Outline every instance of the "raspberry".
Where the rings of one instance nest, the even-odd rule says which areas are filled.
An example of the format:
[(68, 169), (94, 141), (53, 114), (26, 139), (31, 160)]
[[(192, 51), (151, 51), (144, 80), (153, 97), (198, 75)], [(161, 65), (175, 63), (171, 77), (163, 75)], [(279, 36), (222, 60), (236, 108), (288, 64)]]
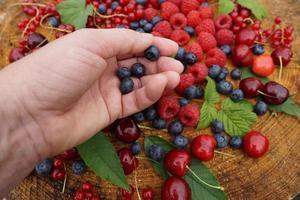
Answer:
[(165, 120), (169, 120), (175, 117), (178, 113), (180, 109), (180, 106), (178, 101), (176, 97), (174, 96), (163, 96), (158, 102), (158, 113), (160, 117), (161, 118)]
[(154, 26), (153, 31), (153, 32), (157, 32), (161, 34), (164, 37), (169, 38), (172, 32), (172, 29), (170, 23), (167, 21), (162, 21), (158, 23)]
[(170, 19), (170, 22), (172, 26), (175, 30), (179, 29), (183, 29), (187, 24), (187, 20), (185, 16), (181, 13), (177, 13), (173, 15), (172, 15)]
[(198, 26), (196, 28), (196, 32), (198, 33), (203, 32), (207, 32), (212, 34), (213, 36), (215, 33), (215, 27), (214, 23), (212, 19), (204, 19), (204, 20), (200, 22)]
[(187, 127), (195, 127), (197, 125), (199, 118), (199, 107), (197, 105), (193, 104), (188, 104), (180, 109), (179, 114), (179, 119), (182, 124)]
[(148, 8), (144, 10), (144, 16), (147, 21), (151, 21), (153, 17), (158, 15), (158, 10), (157, 10), (153, 8)]
[(223, 51), (218, 48), (214, 48), (210, 50), (206, 53), (207, 57), (205, 63), (208, 66), (216, 65), (223, 66), (226, 64), (227, 60), (226, 56), (223, 52)]
[(198, 7), (200, 8), (198, 9), (200, 13), (200, 17), (203, 19), (209, 18), (213, 18), (214, 15), (212, 7), (208, 6), (200, 6), (202, 7)]
[(173, 15), (179, 12), (179, 8), (174, 4), (170, 2), (163, 2), (165, 3), (161, 4), (161, 15), (163, 19), (167, 20)]
[(217, 32), (216, 37), (216, 39), (219, 46), (227, 45), (231, 45), (233, 43), (234, 39), (234, 35), (232, 31), (228, 29), (221, 29)]
[(198, 43), (194, 42), (190, 43), (185, 49), (186, 49), (186, 52), (190, 53), (194, 53), (197, 57), (199, 62), (200, 61), (203, 59), (203, 51), (201, 47)]
[(199, 32), (197, 40), (198, 42), (201, 46), (204, 51), (205, 52), (206, 52), (211, 49), (216, 47), (217, 46), (217, 42), (215, 38), (211, 33), (205, 32)]
[(182, 30), (174, 30), (171, 35), (170, 38), (172, 40), (178, 43), (178, 45), (182, 46), (188, 43), (190, 39), (190, 38), (189, 34)]
[(193, 10), (189, 12), (187, 16), (187, 25), (190, 26), (195, 27), (199, 24), (201, 20), (200, 16), (200, 12), (195, 10)]
[(154, 31), (151, 33), (153, 36), (159, 37), (163, 37), (163, 35), (161, 33)]
[(197, 63), (189, 67), (187, 72), (193, 75), (195, 82), (196, 83), (200, 83), (204, 81), (208, 74), (208, 69), (206, 65), (202, 63)]
[(185, 90), (190, 86), (193, 85), (195, 80), (194, 79), (193, 75), (188, 73), (189, 74), (184, 74), (180, 75), (180, 81), (176, 88), (175, 87), (175, 91), (180, 95), (183, 95)]
[(166, 0), (170, 2), (171, 2), (179, 7), (181, 6), (181, 4), (182, 0)]
[(222, 29), (230, 29), (232, 26), (232, 20), (231, 16), (227, 15), (222, 15), (218, 16), (215, 20), (215, 26), (217, 30)]
[(181, 7), (181, 12), (186, 15), (192, 10), (196, 10), (199, 6), (199, 2), (196, 0), (182, 0)]

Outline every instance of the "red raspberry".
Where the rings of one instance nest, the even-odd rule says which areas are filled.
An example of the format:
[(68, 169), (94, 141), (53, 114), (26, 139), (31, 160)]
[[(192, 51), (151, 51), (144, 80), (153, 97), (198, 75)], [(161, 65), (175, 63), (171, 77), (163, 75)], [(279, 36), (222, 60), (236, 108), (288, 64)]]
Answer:
[(219, 46), (226, 45), (231, 45), (233, 43), (234, 39), (234, 35), (232, 31), (228, 29), (221, 29), (217, 32), (216, 37), (216, 39)]
[(201, 46), (204, 51), (205, 52), (206, 52), (211, 49), (216, 47), (217, 46), (217, 42), (215, 38), (211, 33), (205, 32), (200, 32), (198, 35), (197, 42), (198, 40), (198, 42)]
[(172, 32), (172, 29), (170, 23), (167, 21), (162, 21), (158, 23), (154, 26), (153, 31), (153, 32), (157, 32), (161, 34), (164, 37), (169, 38)]
[(173, 15), (179, 12), (179, 8), (174, 4), (170, 2), (163, 2), (165, 3), (161, 4), (161, 15), (163, 19), (167, 20)]
[(199, 24), (201, 20), (200, 16), (200, 12), (195, 10), (193, 10), (189, 12), (187, 16), (187, 25), (190, 26), (195, 27)]
[(171, 2), (179, 7), (181, 6), (181, 4), (182, 0), (166, 0), (170, 2)]
[(154, 30), (151, 34), (157, 37), (162, 37), (164, 36), (160, 33), (155, 31)]
[(151, 21), (153, 17), (158, 15), (158, 10), (157, 10), (153, 8), (148, 8), (144, 10), (144, 16), (146, 20)]
[(227, 15), (222, 15), (218, 16), (215, 20), (215, 26), (217, 30), (222, 29), (230, 29), (232, 26), (232, 20), (231, 16)]
[(196, 0), (182, 0), (181, 7), (181, 12), (186, 15), (192, 10), (194, 10), (198, 9), (199, 5), (199, 2)]
[(182, 124), (187, 127), (195, 127), (197, 124), (199, 120), (199, 109), (198, 105), (192, 104), (188, 104), (180, 109), (179, 114), (179, 119)]
[(213, 36), (215, 33), (215, 27), (214, 23), (212, 19), (205, 19), (203, 20), (202, 20), (196, 28), (196, 32), (198, 33), (203, 32), (207, 32), (212, 34)]
[(193, 75), (195, 82), (196, 83), (202, 83), (204, 81), (208, 74), (208, 69), (206, 65), (202, 63), (199, 63), (199, 62), (189, 67), (187, 72)]
[(175, 87), (175, 91), (180, 95), (183, 95), (185, 90), (185, 89), (194, 84), (195, 81), (193, 75), (188, 73), (189, 74), (184, 74), (180, 75), (180, 81), (176, 88)]
[(172, 40), (178, 43), (178, 45), (182, 46), (188, 43), (190, 39), (190, 37), (188, 33), (182, 30), (174, 30), (171, 35), (170, 38)]
[(218, 48), (214, 48), (210, 50), (206, 53), (207, 57), (205, 63), (208, 67), (209, 66), (216, 64), (221, 66), (225, 66), (225, 65), (227, 61), (226, 55), (225, 55), (223, 51)]
[(203, 58), (203, 51), (201, 46), (196, 42), (193, 42), (189, 44), (188, 45), (185, 49), (186, 49), (186, 52), (193, 53), (197, 55), (198, 61), (201, 61)]
[(200, 6), (202, 7), (198, 7), (200, 8), (198, 9), (200, 13), (200, 17), (203, 19), (209, 18), (213, 18), (214, 15), (213, 8), (209, 6)]
[(178, 113), (180, 109), (180, 106), (178, 101), (176, 97), (174, 96), (163, 96), (158, 102), (158, 113), (161, 119), (169, 120), (175, 117)]
[(183, 29), (187, 24), (187, 20), (185, 16), (181, 13), (177, 13), (173, 15), (172, 15), (170, 19), (170, 22), (172, 26), (175, 30), (179, 29)]

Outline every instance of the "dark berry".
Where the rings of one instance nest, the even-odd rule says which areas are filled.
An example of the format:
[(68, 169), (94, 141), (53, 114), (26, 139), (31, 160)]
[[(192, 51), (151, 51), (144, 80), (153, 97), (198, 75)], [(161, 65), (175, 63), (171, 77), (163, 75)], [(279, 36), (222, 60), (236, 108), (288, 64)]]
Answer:
[(118, 123), (116, 126), (116, 131), (115, 129), (117, 139), (123, 142), (127, 143), (131, 143), (135, 141), (139, 138), (141, 133), (140, 130), (136, 124), (133, 120), (129, 118), (125, 118), (118, 122)]
[(152, 144), (149, 149), (148, 154), (150, 158), (156, 161), (160, 161), (164, 158), (165, 154), (165, 152), (163, 148), (159, 145), (155, 144)]
[(221, 70), (220, 74), (214, 79), (219, 82), (220, 81), (225, 80), (228, 74), (229, 73), (227, 68), (226, 67), (222, 67)]
[(103, 15), (106, 14), (107, 9), (105, 4), (103, 3), (101, 3), (98, 8), (98, 12)]
[(162, 188), (161, 195), (161, 200), (190, 200), (192, 195), (191, 194), (191, 190), (188, 184), (184, 179), (179, 177), (171, 176), (170, 178), (166, 180)]
[(27, 40), (27, 45), (29, 49), (33, 50), (33, 49), (41, 47), (47, 44), (48, 42), (47, 38), (41, 34), (36, 32), (32, 32), (34, 33), (29, 34)]
[(230, 144), (231, 147), (236, 148), (241, 148), (243, 143), (243, 141), (241, 137), (239, 136), (233, 136), (230, 140), (229, 144)]
[(153, 25), (154, 26), (155, 25), (162, 20), (160, 16), (154, 16), (151, 21), (151, 22)]
[(121, 79), (121, 80), (125, 78), (130, 78), (131, 76), (131, 72), (129, 68), (125, 67), (122, 67), (118, 69), (116, 73), (119, 79)]
[(189, 100), (193, 99), (197, 99), (203, 97), (204, 93), (204, 90), (200, 87), (193, 85), (189, 87), (184, 91), (184, 97)]
[(230, 55), (232, 51), (231, 46), (227, 45), (224, 45), (220, 47), (220, 48), (226, 56), (229, 56)]
[(137, 28), (136, 31), (140, 33), (145, 33), (144, 29), (142, 28)]
[(186, 52), (185, 48), (179, 47), (178, 51), (175, 57), (175, 59), (180, 61), (183, 62), (184, 62), (184, 60)]
[(178, 148), (184, 148), (188, 145), (189, 141), (188, 140), (185, 136), (181, 135), (179, 135), (175, 137), (173, 143), (174, 141), (175, 146)]
[(113, 1), (111, 4), (111, 9), (114, 10), (119, 6), (119, 3), (117, 1)]
[(208, 73), (209, 77), (211, 77), (213, 79), (217, 78), (221, 72), (221, 67), (218, 65), (214, 65), (210, 66), (210, 68), (208, 69)]
[(217, 88), (216, 86), (217, 91), (221, 94), (226, 95), (230, 94), (233, 88), (232, 84), (229, 81), (223, 80), (217, 83)]
[(126, 29), (128, 28), (124, 25), (120, 24), (115, 27), (117, 28), (122, 29)]
[(158, 129), (165, 129), (167, 124), (166, 121), (160, 118), (157, 118), (153, 120), (152, 123), (153, 128)]
[(72, 164), (72, 170), (74, 173), (80, 175), (78, 174), (83, 174), (86, 170), (86, 166), (84, 162), (80, 160), (78, 161), (74, 161)]
[(219, 134), (214, 134), (214, 136), (217, 142), (217, 147), (219, 148), (223, 148), (227, 146), (229, 141), (229, 140), (228, 136), (223, 133), (217, 133)]
[(125, 147), (118, 151), (118, 155), (123, 169), (126, 176), (132, 173), (136, 168), (138, 164), (138, 162), (136, 158), (133, 155), (129, 148)]
[(146, 33), (148, 33), (152, 32), (153, 26), (153, 24), (151, 23), (146, 23), (143, 28)]
[(139, 63), (135, 63), (135, 65), (134, 63), (131, 69), (132, 76), (137, 77), (135, 78), (140, 78), (145, 75), (145, 66), (143, 64)]
[(122, 94), (127, 94), (133, 91), (134, 87), (134, 83), (132, 79), (130, 78), (125, 78), (121, 81), (120, 86), (120, 90)]
[(147, 4), (147, 0), (135, 0), (137, 4), (145, 6)]
[(241, 77), (242, 73), (240, 69), (236, 68), (234, 68), (231, 72), (230, 74), (232, 79), (234, 80), (238, 80), (242, 78)]
[(181, 107), (186, 106), (188, 104), (189, 104), (190, 101), (188, 99), (184, 98), (181, 98), (178, 100)]
[(248, 77), (250, 78), (246, 78), (240, 81), (239, 86), (240, 89), (244, 92), (244, 96), (247, 98), (253, 98), (259, 95), (259, 91), (263, 91), (264, 87), (264, 86), (261, 80), (258, 79), (253, 77)]
[(160, 51), (156, 46), (152, 45), (151, 46), (147, 48), (144, 52), (144, 54), (145, 58), (146, 58), (151, 61), (155, 61), (159, 59), (160, 55)]
[(253, 54), (258, 55), (264, 54), (265, 50), (264, 46), (260, 44), (257, 44), (253, 46), (252, 49)]
[(178, 136), (179, 135), (183, 132), (183, 128), (184, 128), (181, 122), (177, 121), (174, 121), (170, 123), (168, 127), (168, 132), (174, 136)]
[(139, 112), (134, 114), (133, 113), (132, 118), (133, 120), (138, 123), (145, 121), (145, 118), (143, 113), (141, 112)]
[(150, 121), (154, 120), (157, 116), (157, 114), (156, 110), (154, 106), (150, 106), (150, 107), (144, 110), (144, 112), (143, 112), (146, 119), (146, 120)]
[(23, 47), (17, 47), (15, 48), (14, 48), (10, 51), (9, 58), (10, 63), (14, 62), (26, 56), (29, 52), (29, 50), (27, 48)]
[(130, 28), (134, 30), (138, 29), (140, 25), (138, 24), (140, 23), (133, 21), (135, 22), (131, 22), (130, 24)]
[(244, 99), (244, 94), (242, 90), (240, 89), (236, 89), (232, 91), (230, 95), (231, 100), (235, 102), (236, 102), (240, 101)]
[(223, 122), (220, 121), (216, 119), (212, 121), (211, 125), (211, 129), (214, 134), (219, 134), (223, 132), (224, 132), (224, 126)]
[(132, 143), (130, 148), (133, 154), (134, 155), (138, 155), (141, 151), (142, 148), (140, 143), (136, 142)]
[(268, 108), (267, 104), (264, 102), (260, 100), (259, 99), (255, 105), (254, 104), (253, 112), (255, 112), (258, 116), (262, 116), (263, 115), (267, 112)]
[(184, 26), (184, 31), (187, 32), (192, 38), (195, 34), (195, 29), (194, 28), (190, 26), (186, 26), (185, 28)]
[(280, 84), (273, 81), (269, 81), (271, 82), (266, 83), (263, 90), (265, 94), (263, 97), (264, 101), (269, 104), (279, 105), (284, 103), (288, 98), (289, 96), (289, 92), (287, 88)]
[(43, 160), (36, 165), (35, 168), (36, 173), (40, 175), (50, 175), (52, 171), (53, 167), (53, 161), (49, 159), (44, 159), (46, 160)]
[(60, 22), (58, 18), (53, 16), (51, 17), (49, 17), (48, 22), (49, 26), (54, 27), (58, 27), (60, 24)]
[(184, 63), (186, 63), (188, 65), (192, 65), (196, 63), (197, 63), (198, 59), (196, 55), (197, 54), (191, 53), (186, 53), (184, 56)]
[(142, 19), (139, 21), (140, 27), (144, 27), (148, 22), (146, 19)]

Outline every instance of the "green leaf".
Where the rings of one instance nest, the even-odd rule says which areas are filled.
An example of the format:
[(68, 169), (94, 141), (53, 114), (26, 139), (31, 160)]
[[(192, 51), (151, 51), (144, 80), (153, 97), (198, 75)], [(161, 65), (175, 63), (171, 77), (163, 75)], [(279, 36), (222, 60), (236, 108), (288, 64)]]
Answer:
[(218, 9), (219, 14), (229, 14), (234, 8), (234, 3), (230, 0), (219, 0), (219, 4)]
[(111, 143), (104, 134), (100, 132), (90, 139), (81, 145), (77, 146), (77, 148), (81, 157), (88, 166), (99, 176), (104, 179), (105, 179), (118, 186), (125, 189), (129, 189), (129, 186), (118, 156), (113, 145)]
[(290, 115), (293, 116), (298, 117), (296, 118), (300, 119), (300, 108), (294, 101), (290, 96), (287, 100), (287, 101), (280, 105), (269, 105), (268, 108), (272, 111), (278, 112), (282, 112)]
[(197, 129), (200, 129), (207, 128), (213, 120), (217, 118), (217, 111), (213, 104), (212, 104), (205, 102), (204, 103), (201, 109), (200, 120), (197, 126)]
[(84, 0), (65, 0), (63, 1), (57, 5), (57, 10), (61, 16), (61, 19), (62, 23), (66, 24), (70, 24), (74, 26), (77, 30), (85, 27), (87, 22), (88, 16), (93, 14), (93, 7), (94, 6), (90, 5), (86, 7), (86, 1)]
[[(221, 190), (212, 188), (205, 185), (195, 178), (195, 176), (191, 174), (191, 172), (190, 171), (186, 177), (185, 175), (185, 179), (188, 183), (192, 191), (192, 200), (198, 200), (202, 199), (209, 200), (226, 200), (228, 199), (225, 193)], [(220, 186), (216, 178), (210, 170), (203, 164), (198, 160), (194, 158), (192, 160), (192, 164), (190, 167), (197, 176), (201, 178), (205, 182), (215, 186)]]
[(253, 110), (253, 106), (249, 101), (245, 100), (240, 101), (238, 102), (234, 102), (229, 98), (228, 98), (224, 100), (222, 104), (222, 109), (233, 108), (235, 108), (240, 109), (240, 108), (244, 109), (248, 111), (252, 111)]
[(237, 4), (238, 3), (242, 6), (247, 8), (250, 9), (255, 17), (261, 20), (262, 19), (267, 16), (267, 12), (263, 5), (262, 5), (256, 0), (237, 0)]
[(204, 98), (207, 102), (212, 104), (214, 103), (218, 103), (220, 100), (220, 96), (216, 90), (216, 85), (214, 80), (209, 77), (207, 77), (206, 80), (207, 80), (207, 84), (205, 90)]
[(240, 78), (244, 79), (250, 77), (254, 77), (259, 79), (264, 83), (266, 83), (270, 80), (266, 77), (260, 77), (254, 74), (249, 67), (241, 67), (240, 69), (242, 73), (242, 77)]

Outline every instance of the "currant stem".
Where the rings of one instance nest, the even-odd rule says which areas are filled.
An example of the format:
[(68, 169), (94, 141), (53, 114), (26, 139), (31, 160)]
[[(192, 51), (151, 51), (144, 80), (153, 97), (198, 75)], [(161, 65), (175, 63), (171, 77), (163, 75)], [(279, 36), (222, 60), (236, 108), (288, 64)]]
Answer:
[(8, 9), (16, 6), (35, 6), (42, 7), (46, 7), (47, 5), (39, 3), (17, 3), (13, 4), (10, 4), (8, 7)]
[(40, 26), (43, 28), (53, 30), (59, 31), (63, 32), (70, 33), (71, 31), (64, 29), (53, 27), (49, 26), (45, 26), (43, 23), (46, 18), (52, 16), (52, 14), (47, 14), (43, 16), (40, 21)]
[(224, 191), (224, 188), (222, 186), (218, 186), (212, 185), (206, 182), (199, 177), (188, 165), (187, 168), (195, 178), (205, 185), (212, 188), (217, 189)]
[(104, 15), (100, 14), (94, 7), (94, 11), (96, 14), (97, 15), (101, 18), (104, 19), (109, 19), (115, 17), (122, 17), (127, 18), (128, 16), (124, 14), (118, 14), (108, 15)]
[(35, 6), (34, 8), (36, 11), (36, 15), (30, 19), (30, 20), (27, 24), (22, 33), (22, 36), (20, 37), (24, 38), (27, 30), (28, 30), (29, 27), (32, 22), (36, 19), (39, 14), (39, 8), (38, 10)]
[(63, 163), (65, 172), (65, 175), (62, 189), (61, 193), (63, 194), (65, 191), (67, 180), (67, 171), (65, 163)]
[(280, 66), (279, 75), (278, 79), (279, 77), (279, 81), (281, 81), (282, 74), (283, 68), (282, 57), (281, 56), (277, 57), (279, 58)]

